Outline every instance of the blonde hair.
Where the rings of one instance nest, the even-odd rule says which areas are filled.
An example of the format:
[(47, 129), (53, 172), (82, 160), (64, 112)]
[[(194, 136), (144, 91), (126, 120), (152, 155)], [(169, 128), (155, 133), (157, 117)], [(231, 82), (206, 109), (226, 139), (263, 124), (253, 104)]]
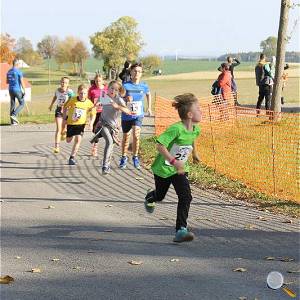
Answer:
[(179, 95), (175, 97), (173, 102), (172, 105), (175, 109), (177, 109), (179, 116), (182, 120), (187, 119), (187, 115), (190, 111), (193, 104), (198, 102), (198, 100), (196, 96), (194, 94), (190, 93), (187, 93)]
[(95, 81), (98, 77), (99, 78), (103, 80), (103, 75), (98, 73), (97, 73), (94, 78)]
[(120, 82), (116, 80), (113, 80), (109, 82), (108, 87), (110, 87), (115, 84), (117, 84), (119, 88), (119, 95), (122, 97), (124, 97), (126, 93), (126, 91), (124, 87), (122, 86), (121, 82)]
[(88, 89), (87, 85), (85, 84), (80, 84), (78, 87), (78, 92), (84, 89)]

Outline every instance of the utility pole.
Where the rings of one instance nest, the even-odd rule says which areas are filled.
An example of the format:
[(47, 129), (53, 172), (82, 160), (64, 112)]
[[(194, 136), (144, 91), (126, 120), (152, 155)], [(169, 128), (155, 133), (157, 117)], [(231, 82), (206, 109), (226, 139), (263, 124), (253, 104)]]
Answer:
[(271, 103), (271, 110), (277, 113), (281, 112), (281, 105), (282, 81), (282, 77), (284, 69), (286, 45), (288, 39), (287, 35), (287, 31), (289, 16), (289, 10), (291, 6), (290, 0), (281, 0), (281, 9), (279, 25), (277, 45), (276, 62), (275, 78), (274, 82), (272, 98)]
[(50, 55), (48, 55), (48, 92), (50, 92), (50, 84), (51, 86), (50, 77)]

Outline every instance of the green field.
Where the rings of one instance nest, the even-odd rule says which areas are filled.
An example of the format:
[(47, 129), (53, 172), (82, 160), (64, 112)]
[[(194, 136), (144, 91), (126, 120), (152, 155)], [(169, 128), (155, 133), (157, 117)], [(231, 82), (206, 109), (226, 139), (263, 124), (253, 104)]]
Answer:
[[(162, 61), (162, 65), (159, 67), (162, 71), (164, 75), (195, 72), (200, 71), (215, 71), (220, 65), (221, 61), (207, 61), (199, 60), (195, 59), (195, 60), (188, 59), (182, 60), (181, 59), (177, 61), (173, 60), (166, 60)], [(85, 63), (85, 71), (92, 73), (99, 69), (102, 73), (103, 61), (98, 59), (93, 58), (89, 58)], [(251, 62), (244, 62), (237, 68), (241, 71), (246, 71), (253, 70), (255, 63)], [(58, 66), (55, 60), (51, 59), (50, 66), (52, 70), (57, 70)], [(60, 67), (64, 70), (72, 71), (72, 64), (64, 64)], [(41, 65), (41, 69), (48, 69), (48, 62), (44, 61), (43, 65)], [(28, 72), (24, 69), (25, 74)]]
[[(219, 66), (220, 66), (221, 62), (219, 61), (211, 61), (195, 60), (191, 60), (185, 59), (187, 60), (178, 60), (177, 62), (173, 60), (167, 60), (163, 61), (161, 68), (163, 74), (166, 75), (184, 73), (196, 72), (201, 71), (216, 71)], [(246, 62), (245, 64), (244, 62), (237, 68), (241, 71), (246, 71), (253, 70), (255, 64), (253, 62), (251, 63)]]
[[(204, 80), (161, 80), (163, 81), (155, 80), (147, 80), (153, 94), (156, 94), (171, 99), (175, 96), (181, 93), (189, 92), (193, 93), (199, 97), (205, 97), (210, 95), (212, 81), (203, 79)], [(237, 81), (239, 94), (238, 99), (241, 104), (249, 104), (253, 105), (256, 104), (258, 95), (258, 89), (253, 79), (241, 79)], [(299, 93), (299, 78), (289, 78), (288, 85), (284, 92), (286, 103), (294, 103), (299, 105), (300, 100)]]
[[(164, 74), (176, 74), (194, 72), (205, 72), (203, 78), (199, 79), (193, 79), (195, 73), (191, 73), (190, 79), (168, 79), (168, 75), (164, 78), (148, 78), (145, 73), (144, 79), (149, 85), (153, 96), (156, 94), (170, 99), (179, 94), (187, 92), (191, 92), (200, 97), (205, 97), (210, 95), (210, 91), (213, 80), (204, 78), (208, 72), (217, 77), (218, 73), (217, 68), (221, 62), (212, 61), (190, 60), (177, 60), (179, 61), (164, 60), (161, 68)], [(25, 76), (32, 85), (32, 101), (27, 103), (28, 110), (24, 109), (20, 118), (21, 122), (26, 122), (30, 121), (39, 122), (53, 122), (53, 117), (47, 110), (49, 103), (61, 77), (69, 74), (72, 70), (72, 65), (63, 65), (59, 71), (55, 61), (51, 60), (50, 81), (50, 86), (48, 80), (47, 60), (43, 65), (22, 70)], [(239, 92), (239, 102), (242, 104), (249, 104), (253, 105), (256, 103), (258, 91), (254, 79), (248, 78), (237, 80)], [(300, 103), (299, 88), (299, 77), (290, 77), (285, 92), (286, 103)], [(92, 58), (86, 61), (86, 71), (93, 72), (98, 69), (102, 70), (102, 61)], [(9, 105), (6, 103), (0, 105), (1, 111), (1, 124), (7, 124), (9, 121)], [(253, 71), (254, 63), (242, 63), (236, 70), (236, 72), (242, 71)], [(70, 76), (71, 80), (71, 87), (75, 90), (78, 85), (83, 80), (77, 76)], [(290, 69), (297, 68), (293, 65)], [(40, 121), (37, 115), (40, 115)]]

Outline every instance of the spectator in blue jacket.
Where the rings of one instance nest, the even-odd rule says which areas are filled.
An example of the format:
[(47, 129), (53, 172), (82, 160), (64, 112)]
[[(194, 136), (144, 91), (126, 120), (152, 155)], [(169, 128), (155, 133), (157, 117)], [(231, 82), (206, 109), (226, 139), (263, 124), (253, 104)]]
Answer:
[[(18, 59), (14, 59), (13, 62), (13, 66), (7, 73), (7, 83), (9, 86), (9, 92), (11, 101), (10, 104), (10, 116), (11, 124), (16, 126), (19, 122), (17, 118), (17, 116), (23, 108), (25, 104), (24, 95), (25, 97), (25, 86), (22, 72), (18, 69), (19, 62)], [(19, 105), (16, 109), (16, 99), (18, 100), (19, 104)]]

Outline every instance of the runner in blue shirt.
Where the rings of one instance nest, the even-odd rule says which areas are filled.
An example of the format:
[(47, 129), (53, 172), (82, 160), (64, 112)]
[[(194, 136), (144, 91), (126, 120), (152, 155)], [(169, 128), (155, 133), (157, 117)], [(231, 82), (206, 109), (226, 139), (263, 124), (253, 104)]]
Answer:
[(122, 113), (122, 129), (123, 133), (122, 146), (122, 154), (119, 166), (121, 169), (125, 169), (128, 159), (127, 154), (129, 143), (131, 131), (132, 128), (133, 134), (132, 150), (133, 154), (133, 163), (135, 168), (140, 169), (140, 165), (138, 155), (142, 122), (144, 115), (144, 98), (146, 95), (147, 101), (147, 111), (150, 116), (152, 114), (151, 109), (151, 96), (150, 91), (148, 86), (145, 82), (141, 82), (142, 70), (142, 63), (136, 63), (131, 66), (130, 71), (131, 77), (131, 81), (124, 83), (123, 87), (126, 91), (125, 99), (127, 106), (131, 111), (134, 115), (130, 115)]
[[(25, 104), (24, 95), (25, 97), (25, 86), (22, 72), (17, 68), (19, 63), (18, 59), (14, 59), (13, 62), (13, 68), (10, 69), (7, 73), (7, 83), (9, 86), (9, 92), (11, 101), (10, 114), (11, 124), (16, 126), (19, 122), (17, 118), (18, 113), (22, 110)], [(19, 105), (16, 109), (15, 99), (17, 99), (19, 103)]]

